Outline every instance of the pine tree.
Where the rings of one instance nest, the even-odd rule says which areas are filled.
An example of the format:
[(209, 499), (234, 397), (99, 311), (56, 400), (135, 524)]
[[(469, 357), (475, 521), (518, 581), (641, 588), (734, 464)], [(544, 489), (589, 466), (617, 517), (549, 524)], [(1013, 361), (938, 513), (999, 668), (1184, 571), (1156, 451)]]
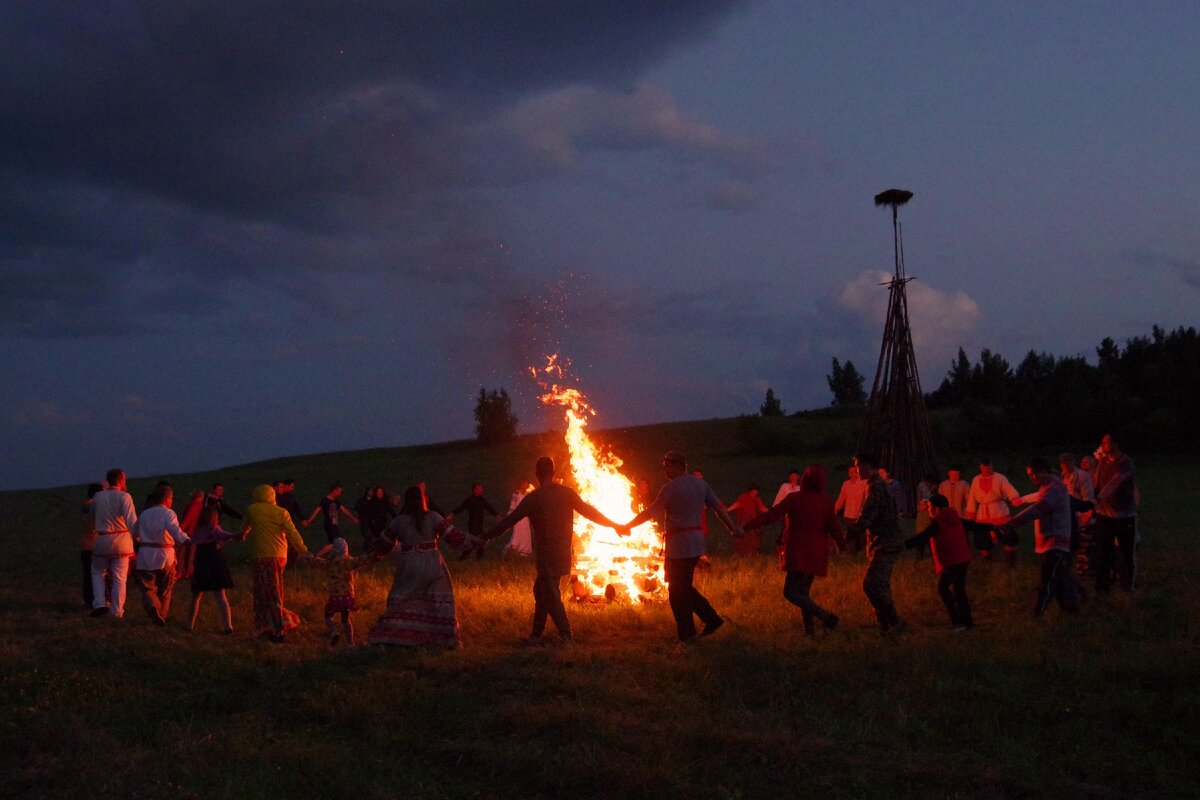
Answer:
[(518, 419), (512, 412), (510, 399), (505, 389), (494, 390), (490, 392), (481, 387), (475, 409), (477, 442), (486, 446), (504, 443), (515, 438)]
[(776, 417), (784, 415), (784, 411), (778, 398), (771, 387), (766, 390), (765, 399), (759, 410), (762, 417)]

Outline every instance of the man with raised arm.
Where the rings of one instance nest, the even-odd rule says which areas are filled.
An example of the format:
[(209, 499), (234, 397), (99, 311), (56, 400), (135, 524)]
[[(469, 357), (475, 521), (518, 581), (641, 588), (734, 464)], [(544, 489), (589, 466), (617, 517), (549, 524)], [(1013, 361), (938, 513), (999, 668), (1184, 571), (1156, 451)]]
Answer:
[(695, 568), (705, 549), (702, 519), (707, 507), (713, 510), (724, 525), (736, 538), (745, 534), (742, 528), (731, 518), (723, 504), (704, 480), (687, 473), (686, 460), (680, 452), (672, 450), (663, 456), (663, 469), (668, 482), (663, 486), (655, 500), (624, 527), (633, 528), (665, 511), (665, 551), (664, 570), (669, 602), (677, 627), (679, 639), (686, 644), (694, 641), (697, 635), (693, 615), (698, 616), (705, 625), (699, 636), (709, 636), (725, 622), (709, 602), (693, 585)]
[(628, 533), (627, 529), (614, 522), (583, 500), (574, 490), (555, 482), (555, 465), (552, 458), (544, 456), (536, 460), (535, 471), (539, 486), (530, 493), (509, 513), (482, 535), (487, 540), (501, 535), (524, 518), (530, 519), (536, 571), (533, 593), (535, 602), (530, 636), (521, 641), (534, 648), (543, 644), (542, 638), (548, 617), (553, 620), (561, 641), (572, 642), (572, 632), (561, 596), (562, 578), (571, 572), (573, 565), (573, 539), (574, 513), (579, 514), (597, 524), (616, 529), (620, 533)]

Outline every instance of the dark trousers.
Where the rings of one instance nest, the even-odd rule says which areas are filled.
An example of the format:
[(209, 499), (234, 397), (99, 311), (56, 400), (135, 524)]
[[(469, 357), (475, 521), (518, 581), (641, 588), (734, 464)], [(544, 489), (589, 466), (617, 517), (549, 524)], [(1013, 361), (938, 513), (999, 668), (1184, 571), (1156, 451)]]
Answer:
[(1072, 554), (1062, 550), (1050, 550), (1041, 554), (1041, 572), (1039, 584), (1037, 588), (1032, 613), (1035, 617), (1043, 615), (1052, 600), (1057, 600), (1062, 609), (1070, 613), (1078, 612), (1080, 604)]
[[(1109, 589), (1115, 572), (1122, 587), (1128, 591), (1134, 590), (1136, 575), (1136, 517), (1106, 517), (1099, 514), (1096, 519), (1095, 534), (1095, 587), (1097, 591), (1105, 591)], [(1120, 557), (1118, 564), (1116, 556), (1119, 551)]]
[(535, 603), (532, 621), (531, 636), (540, 637), (544, 632), (548, 618), (552, 619), (559, 634), (563, 639), (572, 637), (570, 625), (561, 596), (561, 586), (562, 576), (542, 576), (538, 575), (533, 585), (533, 591)]
[(892, 600), (892, 573), (896, 568), (896, 563), (905, 549), (888, 549), (884, 551), (872, 547), (866, 556), (866, 574), (863, 578), (863, 591), (875, 612), (875, 617), (884, 631), (900, 622), (900, 617)]
[(664, 574), (668, 587), (668, 599), (677, 627), (679, 638), (685, 642), (696, 636), (696, 630), (692, 615), (698, 616), (706, 625), (714, 625), (721, 622), (721, 618), (706, 598), (693, 586), (694, 574), (699, 557), (688, 558), (664, 559)]
[(845, 536), (847, 544), (847, 549), (851, 552), (856, 553), (864, 550), (866, 533), (864, 529), (857, 527), (858, 518), (853, 518), (844, 517)]
[(482, 528), (478, 534), (471, 532), (473, 536), (477, 536), (481, 540), (479, 544), (474, 547), (463, 550), (459, 558), (460, 561), (468, 559), (473, 552), (476, 556), (476, 560), (482, 560), (484, 557), (486, 541), (482, 540)]
[(875, 611), (879, 626), (884, 631), (901, 622), (894, 606), (891, 588), (891, 579), (896, 563), (903, 552), (903, 548), (882, 550), (878, 549), (869, 549), (867, 570), (863, 582), (863, 590)]
[(969, 600), (966, 591), (966, 579), (969, 562), (945, 567), (939, 576), (938, 583), (938, 592), (946, 607), (949, 614), (951, 625), (971, 627), (973, 622)]
[(82, 569), (82, 594), (85, 606), (89, 610), (94, 607), (94, 596), (91, 576), (92, 550), (80, 550), (80, 558)]
[(805, 631), (810, 634), (814, 633), (814, 619), (818, 618), (827, 623), (834, 615), (814, 602), (810, 596), (811, 587), (815, 577), (808, 573), (789, 571), (786, 575), (783, 592), (784, 598), (801, 609)]
[(328, 542), (332, 544), (336, 538), (340, 538), (341, 535), (339, 526), (326, 523), (324, 525), (324, 531), (326, 534)]

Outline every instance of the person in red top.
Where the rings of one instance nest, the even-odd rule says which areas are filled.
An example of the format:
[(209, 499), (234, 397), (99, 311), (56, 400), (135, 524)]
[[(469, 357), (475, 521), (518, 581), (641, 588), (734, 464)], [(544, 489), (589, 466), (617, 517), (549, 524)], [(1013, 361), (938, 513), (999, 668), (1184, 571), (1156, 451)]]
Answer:
[[(750, 520), (768, 510), (759, 495), (759, 487), (751, 482), (745, 492), (738, 496), (736, 500), (727, 506), (726, 510), (730, 512), (738, 523), (743, 525)], [(734, 540), (735, 552), (739, 555), (757, 555), (761, 550), (761, 534), (756, 530)]]
[(928, 542), (938, 577), (938, 591), (948, 611), (951, 623), (958, 632), (974, 627), (969, 600), (965, 589), (967, 571), (972, 558), (962, 520), (957, 511), (949, 507), (949, 500), (943, 495), (937, 492), (925, 504), (932, 521), (925, 531), (907, 540), (905, 544), (907, 548), (914, 548)]
[(781, 567), (786, 573), (783, 595), (786, 599), (801, 609), (806, 636), (815, 636), (814, 619), (819, 619), (827, 630), (834, 628), (839, 620), (838, 616), (816, 604), (809, 595), (814, 578), (827, 576), (829, 559), (829, 539), (833, 538), (843, 550), (846, 542), (832, 499), (825, 493), (826, 479), (824, 468), (819, 465), (809, 465), (800, 478), (800, 490), (789, 494), (771, 509), (744, 524), (746, 530), (757, 529), (786, 516)]

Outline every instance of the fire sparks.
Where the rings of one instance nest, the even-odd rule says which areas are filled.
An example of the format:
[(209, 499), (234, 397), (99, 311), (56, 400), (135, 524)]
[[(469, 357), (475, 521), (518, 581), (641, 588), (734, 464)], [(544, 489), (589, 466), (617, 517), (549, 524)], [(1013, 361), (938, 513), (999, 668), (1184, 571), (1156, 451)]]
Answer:
[[(662, 535), (652, 523), (634, 528), (629, 537), (621, 537), (613, 530), (599, 526), (578, 516), (575, 523), (575, 568), (572, 585), (573, 595), (579, 600), (628, 598), (636, 604), (662, 593)], [(598, 448), (586, 433), (588, 418), (596, 414), (579, 390), (559, 385), (569, 362), (555, 354), (547, 357), (546, 367), (529, 369), (545, 392), (541, 397), (543, 404), (562, 406), (567, 427), (565, 437), (570, 459), (570, 475), (581, 497), (615, 522), (627, 521), (636, 511), (635, 486), (620, 470), (624, 462), (616, 455)]]

